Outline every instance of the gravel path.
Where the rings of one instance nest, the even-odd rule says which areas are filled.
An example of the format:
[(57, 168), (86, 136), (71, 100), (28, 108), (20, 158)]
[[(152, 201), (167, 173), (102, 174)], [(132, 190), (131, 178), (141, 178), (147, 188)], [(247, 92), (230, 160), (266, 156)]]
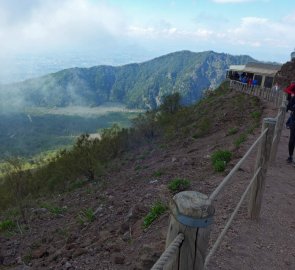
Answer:
[(283, 129), (282, 136), (279, 145), (276, 163), (271, 165), (268, 171), (264, 196), (260, 219), (257, 221), (250, 221), (247, 216), (246, 204), (236, 218), (217, 253), (212, 257), (212, 261), (207, 270), (219, 269), (260, 270), (280, 270), (295, 269), (295, 166), (286, 163), (289, 134), (289, 130)]

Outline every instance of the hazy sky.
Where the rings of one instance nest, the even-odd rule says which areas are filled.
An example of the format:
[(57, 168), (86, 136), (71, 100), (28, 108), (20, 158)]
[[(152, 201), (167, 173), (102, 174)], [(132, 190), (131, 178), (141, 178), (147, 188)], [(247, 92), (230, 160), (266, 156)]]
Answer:
[(0, 56), (15, 55), (43, 55), (73, 51), (87, 54), (88, 51), (110, 54), (114, 52), (142, 53), (147, 51), (151, 55), (158, 55), (174, 51), (187, 49), (197, 52), (208, 50), (233, 54), (247, 54), (259, 60), (286, 62), (295, 46), (295, 0), (289, 0), (127, 0), (0, 0)]

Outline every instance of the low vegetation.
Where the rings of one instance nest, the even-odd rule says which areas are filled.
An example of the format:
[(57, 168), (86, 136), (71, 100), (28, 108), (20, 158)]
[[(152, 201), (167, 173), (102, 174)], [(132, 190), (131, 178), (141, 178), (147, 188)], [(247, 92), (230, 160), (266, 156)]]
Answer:
[(232, 154), (230, 151), (226, 150), (218, 150), (214, 152), (211, 157), (212, 164), (216, 172), (221, 172), (225, 170), (227, 163), (231, 160)]
[(233, 127), (229, 129), (228, 128), (227, 135), (232, 135), (236, 134), (239, 130), (237, 127)]
[(13, 231), (16, 227), (16, 223), (14, 221), (10, 220), (3, 220), (5, 221), (1, 221), (0, 224), (0, 232), (9, 232)]
[(89, 208), (87, 208), (82, 210), (81, 210), (78, 215), (78, 220), (81, 225), (82, 225), (93, 222), (95, 219), (95, 215), (93, 209)]
[(168, 187), (170, 191), (174, 193), (182, 191), (188, 189), (190, 185), (190, 181), (188, 179), (184, 179), (176, 178), (169, 182)]
[(234, 141), (234, 145), (237, 147), (239, 147), (242, 143), (246, 141), (247, 137), (247, 134), (243, 133), (241, 133), (238, 138)]
[[(103, 115), (94, 115), (88, 116), (55, 114), (53, 109), (50, 114), (36, 113), (33, 111), (29, 114), (23, 112), (6, 114), (0, 114), (1, 119), (0, 126), (1, 131), (0, 136), (1, 143), (0, 146), (0, 161), (9, 155), (26, 157), (31, 165), (41, 163), (50, 155), (50, 151), (65, 147), (74, 143), (78, 136), (84, 133), (96, 133), (100, 130), (111, 127), (113, 123), (119, 123), (123, 127), (129, 127), (132, 119), (138, 115), (138, 112), (110, 112)], [(45, 155), (39, 154), (46, 152)]]
[[(123, 156), (128, 157), (129, 152), (139, 147), (154, 144), (164, 151), (169, 148), (170, 143), (182, 144), (188, 138), (194, 137), (198, 139), (213, 134), (227, 123), (226, 130), (231, 126), (238, 127), (242, 126), (243, 130), (238, 129), (236, 136), (254, 125), (249, 121), (245, 125), (245, 110), (249, 110), (247, 117), (252, 119), (256, 123), (257, 113), (252, 116), (250, 112), (258, 112), (260, 107), (256, 97), (250, 98), (238, 93), (231, 93), (226, 83), (205, 98), (193, 105), (186, 107), (181, 106), (180, 97), (178, 93), (163, 98), (163, 104), (156, 110), (146, 112), (133, 119), (131, 128), (122, 128), (117, 125), (104, 129), (101, 133), (101, 138), (90, 139), (90, 135), (84, 134), (77, 138), (72, 148), (66, 148), (48, 156), (40, 167), (28, 168), (23, 160), (17, 159), (2, 168), (2, 178), (0, 178), (0, 210), (13, 205), (18, 207), (22, 217), (26, 219), (24, 210), (27, 206), (27, 201), (46, 195), (71, 191), (82, 187), (90, 182), (99, 182), (107, 171), (115, 167), (114, 160)], [(212, 154), (212, 163), (216, 171), (223, 171), (231, 157), (231, 153)], [(134, 165), (134, 169), (138, 174), (147, 167), (141, 164), (149, 153), (142, 154)], [(171, 187), (172, 193), (187, 187), (187, 183), (177, 183)], [(159, 170), (153, 173), (153, 177), (159, 177), (167, 172)], [(232, 115), (227, 115), (228, 111), (235, 111), (235, 118), (231, 119)]]
[(52, 204), (47, 203), (43, 203), (39, 206), (42, 208), (43, 208), (47, 209), (50, 213), (57, 215), (63, 214), (66, 210), (67, 209), (56, 206)]
[(144, 228), (148, 228), (153, 222), (167, 210), (167, 206), (161, 202), (156, 202), (151, 208), (148, 214), (144, 217), (143, 226)]

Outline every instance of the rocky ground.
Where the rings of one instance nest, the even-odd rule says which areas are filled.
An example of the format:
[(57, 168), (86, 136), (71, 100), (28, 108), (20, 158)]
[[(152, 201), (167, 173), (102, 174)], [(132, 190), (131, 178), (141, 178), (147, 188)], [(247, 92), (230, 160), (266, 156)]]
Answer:
[[(42, 198), (28, 210), (28, 223), (25, 228), (21, 225), (14, 235), (0, 235), (0, 269), (134, 269), (150, 269), (164, 249), (169, 212), (167, 212), (158, 219), (147, 229), (143, 229), (143, 219), (156, 201), (167, 203), (173, 195), (167, 187), (169, 181), (177, 177), (190, 179), (192, 189), (209, 195), (260, 134), (260, 128), (257, 128), (239, 148), (234, 148), (232, 136), (227, 135), (230, 122), (218, 127), (216, 132), (206, 137), (197, 139), (189, 138), (185, 140), (171, 142), (169, 145), (150, 144), (135, 150), (114, 161), (108, 173), (98, 182), (90, 182), (66, 194), (61, 194), (51, 198)], [(218, 252), (213, 258), (209, 269), (294, 269), (294, 253), (291, 248), (293, 239), (294, 225), (292, 214), (283, 218), (283, 214), (291, 214), (290, 206), (294, 204), (294, 171), (284, 163), (285, 155), (280, 147), (277, 165), (269, 173), (273, 180), (268, 182), (264, 205), (262, 217), (258, 223), (248, 220), (244, 206)], [(212, 229), (212, 243), (216, 238), (235, 206), (252, 173), (255, 157), (255, 152), (238, 172), (226, 191), (215, 203), (216, 209), (215, 223)], [(216, 149), (230, 149), (235, 155), (224, 173), (214, 173), (209, 156)], [(275, 116), (278, 111), (270, 105), (263, 102), (264, 116)], [(90, 221), (87, 217), (88, 208), (94, 209), (95, 219)], [(281, 147), (285, 147), (287, 137), (285, 133), (281, 142)], [(236, 115), (245, 112), (231, 112), (229, 119)], [(263, 266), (266, 259), (275, 263), (268, 263), (269, 268)], [(284, 172), (288, 168), (286, 176), (279, 174)], [(282, 217), (273, 215), (282, 212)], [(283, 198), (286, 193), (287, 198)], [(265, 256), (262, 261), (261, 256)]]

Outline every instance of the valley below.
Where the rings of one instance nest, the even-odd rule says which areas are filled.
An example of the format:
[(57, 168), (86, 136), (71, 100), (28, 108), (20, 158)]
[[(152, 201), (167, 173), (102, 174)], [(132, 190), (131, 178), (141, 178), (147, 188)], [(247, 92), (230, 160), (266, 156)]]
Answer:
[(44, 107), (35, 107), (27, 108), (21, 111), (0, 114), (1, 119), (0, 124), (1, 131), (0, 136), (1, 141), (0, 148), (0, 160), (12, 156), (19, 156), (29, 158), (40, 155), (44, 152), (52, 151), (72, 145), (76, 138), (82, 134), (99, 134), (102, 130), (111, 126), (117, 124), (121, 127), (129, 127), (133, 118), (137, 116), (142, 110), (128, 109), (121, 103), (105, 103), (100, 106), (93, 107), (71, 106), (60, 108), (54, 107), (50, 108)]

